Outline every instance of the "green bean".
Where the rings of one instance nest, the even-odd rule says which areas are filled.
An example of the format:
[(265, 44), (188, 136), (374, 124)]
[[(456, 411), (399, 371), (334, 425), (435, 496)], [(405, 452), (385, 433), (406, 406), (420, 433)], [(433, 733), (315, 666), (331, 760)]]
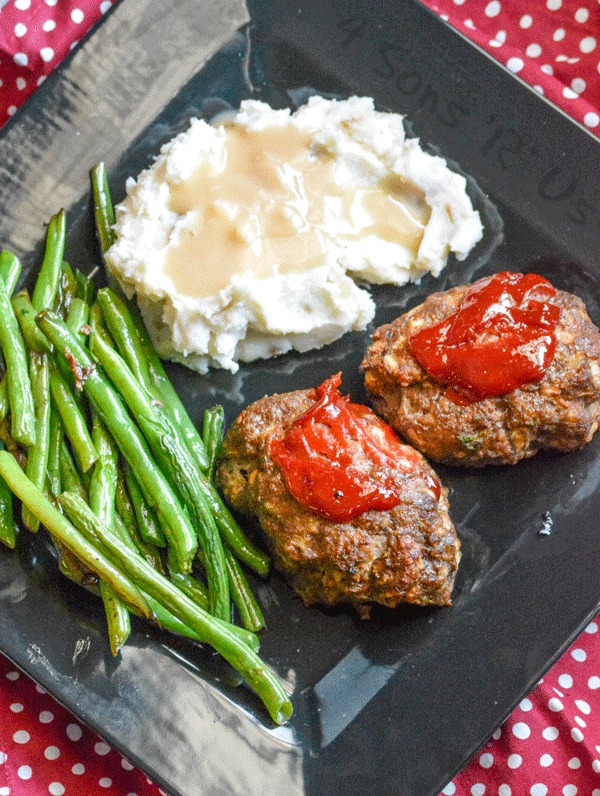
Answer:
[(12, 299), (12, 304), (13, 310), (25, 342), (29, 350), (41, 353), (47, 353), (51, 351), (51, 347), (44, 335), (37, 326), (35, 319), (36, 312), (30, 300), (28, 292), (25, 290), (16, 294)]
[(96, 227), (99, 239), (101, 250), (103, 255), (114, 242), (115, 238), (115, 234), (112, 228), (115, 222), (115, 216), (113, 204), (110, 195), (105, 165), (102, 161), (91, 169), (90, 173), (94, 203), (94, 210), (96, 222)]
[(243, 626), (249, 630), (257, 632), (265, 627), (264, 616), (240, 565), (230, 550), (226, 548), (226, 563), (232, 599), (238, 610)]
[[(51, 410), (49, 382), (49, 367), (47, 355), (31, 352), (30, 357), (30, 368), (35, 410), (36, 430), (36, 442), (29, 450), (26, 471), (27, 476), (38, 489), (44, 488), (47, 471), (49, 451), (50, 414)], [(35, 533), (39, 528), (39, 520), (24, 506), (22, 510), (22, 520), (26, 527)]]
[(218, 620), (197, 606), (168, 581), (149, 566), (141, 556), (137, 555), (119, 541), (110, 530), (102, 526), (98, 519), (84, 502), (75, 494), (63, 493), (61, 503), (65, 511), (87, 539), (101, 539), (105, 548), (127, 576), (138, 584), (140, 588), (159, 602), (178, 619), (195, 632), (225, 658), (241, 675), (261, 698), (275, 722), (281, 724), (291, 717), (292, 705), (281, 683), (258, 656), (225, 622)]
[[(223, 619), (229, 619), (230, 601), (223, 547), (215, 522), (199, 485), (199, 481), (203, 476), (187, 449), (183, 447), (165, 420), (158, 412), (149, 397), (118, 353), (106, 345), (102, 339), (92, 334), (89, 347), (104, 369), (138, 423), (158, 463), (169, 476), (169, 480), (193, 518), (196, 522), (201, 548), (205, 550), (211, 612)], [(138, 516), (138, 524), (143, 535), (143, 529)], [(131, 498), (135, 504), (134, 494)]]
[(22, 266), (20, 261), (14, 254), (7, 250), (0, 251), (0, 275), (3, 279), (6, 285), (7, 292), (9, 296), (13, 293), (22, 271)]
[(61, 274), (66, 235), (66, 215), (63, 209), (52, 217), (48, 226), (46, 238), (46, 247), (42, 265), (40, 269), (32, 298), (33, 305), (37, 312), (47, 308), (51, 308), (55, 299)]
[(209, 611), (208, 589), (204, 584), (192, 575), (185, 573), (173, 573), (170, 580), (185, 594), (198, 605), (205, 610)]
[(50, 388), (54, 404), (60, 415), (64, 430), (69, 440), (83, 472), (87, 472), (96, 460), (98, 455), (94, 446), (84, 418), (74, 398), (69, 386), (56, 367), (52, 366), (50, 370)]
[(63, 575), (76, 584), (94, 593), (98, 596), (100, 593), (98, 585), (99, 580), (96, 574), (90, 570), (57, 539), (51, 535), (52, 540), (58, 555), (58, 562), (59, 570)]
[(80, 476), (69, 449), (62, 434), (59, 444), (59, 471), (62, 489), (78, 493), (86, 501), (88, 497), (87, 490)]
[(168, 539), (175, 569), (182, 571), (190, 571), (197, 544), (197, 540), (186, 514), (165, 477), (156, 465), (141, 434), (129, 415), (121, 399), (106, 379), (93, 364), (87, 352), (56, 315), (45, 310), (38, 317), (38, 324), (62, 357), (68, 355), (85, 376), (83, 387), (112, 435), (121, 453), (136, 473), (146, 499), (150, 505), (156, 507), (162, 527)]
[(76, 286), (75, 274), (69, 264), (63, 260), (61, 267), (61, 271), (55, 298), (53, 308), (61, 317), (66, 317), (72, 300), (75, 296)]
[(90, 278), (78, 269), (75, 274), (76, 284), (76, 297), (85, 302), (89, 307), (93, 303), (96, 293), (96, 286)]
[[(92, 430), (94, 446), (98, 453), (98, 458), (95, 463), (90, 481), (89, 494), (90, 509), (111, 529), (115, 525), (115, 496), (117, 485), (117, 467), (118, 453), (106, 429), (95, 413)], [(109, 640), (112, 653), (115, 657), (130, 635), (131, 629), (130, 615), (126, 605), (118, 596), (110, 584), (100, 581), (100, 590), (106, 616)]]
[[(10, 489), (3, 478), (0, 477), (0, 541), (10, 549), (14, 549), (16, 542), (17, 528), (14, 519), (12, 500), (12, 494)], [(4, 450), (4, 445), (0, 441), (0, 450)]]
[(0, 473), (11, 490), (48, 530), (53, 536), (91, 570), (111, 584), (123, 599), (146, 617), (152, 618), (152, 612), (138, 588), (124, 577), (121, 572), (99, 549), (98, 544), (90, 544), (56, 508), (50, 503), (41, 490), (36, 487), (27, 477), (11, 454), (6, 451), (0, 451)]
[(127, 487), (134, 510), (140, 535), (146, 543), (159, 547), (166, 547), (166, 540), (155, 517), (154, 513), (146, 501), (133, 471), (129, 465), (125, 466), (125, 476)]
[(90, 308), (88, 303), (82, 298), (76, 297), (72, 301), (66, 319), (66, 325), (73, 333), (77, 335), (83, 344), (86, 338), (86, 334), (80, 330), (88, 323)]
[(59, 415), (55, 408), (51, 406), (49, 426), (48, 461), (47, 471), (49, 492), (53, 497), (57, 499), (61, 492), (60, 457), (61, 443), (63, 432)]
[(202, 485), (206, 491), (218, 528), (225, 543), (234, 553), (238, 559), (258, 574), (264, 577), (270, 572), (270, 557), (254, 544), (240, 527), (224, 503), (213, 484), (205, 480)]
[(216, 462), (222, 442), (223, 436), (224, 414), (223, 408), (220, 404), (210, 409), (207, 409), (204, 414), (203, 427), (203, 441), (208, 457), (207, 477), (211, 480), (214, 476)]
[(5, 374), (0, 381), (0, 420), (3, 420), (7, 415), (9, 411), (8, 390), (8, 383)]
[(208, 467), (208, 457), (201, 438), (167, 375), (163, 365), (151, 341), (138, 311), (134, 307), (129, 308), (110, 288), (104, 288), (98, 291), (98, 300), (102, 308), (105, 321), (121, 354), (142, 385), (162, 404), (163, 410), (176, 428), (180, 430), (188, 448), (200, 468), (204, 470)]
[(9, 404), (11, 412), (11, 430), (13, 438), (24, 445), (29, 446), (35, 444), (35, 414), (31, 384), (28, 371), (26, 350), (18, 324), (10, 302), (4, 281), (0, 279), (0, 344), (6, 363), (6, 372)]

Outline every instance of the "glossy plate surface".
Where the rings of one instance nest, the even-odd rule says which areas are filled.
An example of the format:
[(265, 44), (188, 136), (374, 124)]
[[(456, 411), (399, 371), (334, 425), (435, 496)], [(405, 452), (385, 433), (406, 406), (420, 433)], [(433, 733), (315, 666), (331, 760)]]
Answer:
[[(377, 611), (372, 622), (361, 622), (349, 611), (306, 610), (277, 574), (256, 588), (268, 615), (261, 653), (293, 690), (295, 716), (287, 726), (274, 729), (258, 702), (209, 651), (138, 625), (118, 661), (110, 656), (99, 602), (60, 577), (43, 537), (22, 536), (17, 553), (0, 551), (0, 649), (174, 796), (249, 794), (295, 796), (329, 793), (434, 796), (472, 755), (596, 611), (600, 594), (597, 519), (600, 508), (600, 443), (598, 439), (576, 455), (541, 455), (520, 465), (481, 472), (438, 469), (451, 491), (452, 515), (464, 545), (452, 609)], [(27, 273), (36, 265), (47, 220), (62, 204), (69, 212), (68, 259), (88, 271), (98, 263), (87, 188), (87, 169), (102, 158), (107, 163), (115, 197), (122, 198), (124, 179), (147, 165), (160, 146), (197, 114), (210, 114), (251, 94), (280, 106), (297, 104), (312, 90), (342, 96), (373, 95), (379, 108), (405, 113), (423, 144), (455, 162), (471, 177), (470, 191), (485, 220), (486, 239), (464, 264), (451, 263), (440, 279), (402, 290), (376, 289), (378, 313), (372, 329), (420, 302), (426, 294), (500, 269), (535, 270), (583, 297), (596, 324), (600, 321), (598, 142), (415, 2), (341, 0), (239, 4), (232, 0), (180, 0), (169, 4), (124, 0), (0, 134), (0, 243), (23, 255)], [(293, 355), (202, 378), (175, 366), (171, 374), (195, 421), (214, 402), (224, 403), (229, 423), (241, 408), (266, 393), (313, 386), (342, 369), (345, 389), (356, 401), (364, 398), (358, 366), (370, 334), (353, 334), (317, 353)], [(548, 511), (554, 524), (551, 536), (539, 535)]]

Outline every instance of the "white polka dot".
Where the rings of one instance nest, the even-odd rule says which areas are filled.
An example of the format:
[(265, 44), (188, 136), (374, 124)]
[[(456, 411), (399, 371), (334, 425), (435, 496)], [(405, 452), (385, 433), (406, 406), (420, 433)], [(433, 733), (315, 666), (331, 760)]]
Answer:
[(13, 671), (6, 673), (6, 679), (10, 680), (11, 681), (16, 681), (19, 677), (20, 676), (19, 672)]
[(61, 783), (57, 782), (52, 782), (48, 787), (49, 793), (53, 796), (62, 796), (65, 792), (65, 787)]
[(99, 742), (95, 744), (94, 749), (97, 754), (102, 756), (108, 754), (112, 748), (104, 742)]
[(554, 697), (548, 701), (548, 708), (554, 712), (558, 712), (563, 709), (564, 705), (558, 698)]
[(593, 634), (598, 632), (598, 625), (597, 623), (593, 621), (586, 627), (584, 632), (588, 633), (589, 634)]
[(122, 768), (129, 771), (134, 769), (133, 765), (125, 758), (122, 758), (121, 763)]
[(23, 67), (28, 65), (28, 57), (25, 53), (21, 52), (16, 52), (13, 57), (13, 61), (18, 65)]
[(0, 751), (0, 765), (4, 764), (8, 758), (6, 754), (4, 752)]
[(30, 766), (26, 765), (23, 765), (18, 768), (17, 773), (18, 777), (23, 780), (27, 780), (31, 778), (32, 774), (32, 770)]
[(577, 787), (571, 784), (570, 784), (563, 786), (562, 792), (563, 796), (576, 796), (576, 795), (578, 791)]
[(39, 693), (44, 695), (48, 693), (47, 692), (43, 687), (38, 684), (36, 684), (36, 691)]
[(42, 28), (44, 32), (52, 32), (56, 27), (56, 22), (52, 19), (48, 19), (43, 23)]
[(512, 731), (515, 736), (520, 739), (525, 739), (529, 737), (531, 733), (529, 726), (523, 722), (518, 722), (513, 726)]
[(591, 712), (591, 707), (586, 701), (581, 699), (575, 700), (575, 704), (580, 712), (588, 716)]
[(573, 686), (573, 679), (571, 675), (567, 674), (561, 674), (558, 679), (558, 682), (561, 687), (567, 689)]
[(595, 38), (591, 36), (588, 36), (583, 38), (580, 42), (579, 47), (581, 51), (586, 54), (591, 53), (595, 48), (597, 43)]
[(548, 790), (547, 786), (542, 783), (535, 783), (530, 789), (529, 793), (533, 796), (546, 796)]
[(470, 19), (465, 19), (464, 22), (465, 27), (469, 28), (469, 29), (473, 30), (477, 29), (472, 19), (468, 18)]
[(66, 731), (67, 735), (71, 741), (78, 741), (82, 736), (82, 730), (80, 726), (76, 724), (72, 723), (67, 726)]
[(19, 730), (13, 734), (13, 739), (15, 743), (21, 744), (25, 744), (29, 742), (30, 738), (30, 734), (25, 730)]
[(592, 792), (592, 796), (600, 796), (600, 788), (596, 789), (596, 787)]
[(574, 717), (575, 722), (581, 727), (584, 728), (587, 726), (585, 721), (580, 717), (576, 714)]
[(552, 75), (554, 70), (552, 66), (548, 64), (544, 64), (541, 68), (541, 71), (545, 73), (545, 74)]
[(542, 47), (536, 43), (531, 43), (526, 49), (526, 54), (528, 57), (535, 58), (542, 54)]
[(55, 54), (53, 49), (49, 47), (43, 47), (40, 51), (40, 56), (43, 61), (47, 63), (53, 59)]
[(576, 757), (572, 757), (568, 762), (568, 767), (571, 769), (579, 769), (581, 766), (581, 761)]
[(71, 18), (74, 23), (79, 24), (84, 20), (84, 12), (79, 8), (74, 8), (71, 12)]
[(572, 728), (570, 733), (573, 740), (577, 742), (579, 742), (583, 741), (584, 737), (584, 736), (580, 729), (576, 728)]
[(47, 5), (52, 7), (57, 5), (58, 0), (45, 0), (45, 1)]
[(10, 105), (7, 109), (7, 113), (9, 116), (13, 116), (16, 112), (17, 111), (17, 107), (14, 105)]
[(55, 746), (48, 746), (44, 752), (44, 756), (49, 760), (53, 760), (57, 759), (60, 755), (60, 750)]
[(548, 9), (552, 11), (560, 9), (560, 8), (562, 4), (562, 0), (547, 0), (546, 5)]
[(494, 740), (498, 740), (501, 736), (502, 734), (502, 730), (503, 729), (499, 728), (493, 733), (492, 737)]
[(522, 29), (526, 29), (530, 28), (533, 22), (533, 18), (528, 14), (521, 16), (521, 18), (519, 24)]
[(570, 100), (578, 98), (578, 94), (568, 87), (564, 87), (562, 93), (564, 98), (566, 99), (570, 99)]
[(522, 764), (522, 759), (521, 755), (517, 754), (510, 754), (507, 760), (507, 764), (510, 769), (516, 769)]
[(520, 702), (519, 706), (521, 710), (527, 712), (531, 710), (533, 706), (533, 705), (530, 699), (526, 698)]
[(495, 39), (499, 44), (503, 44), (506, 42), (507, 34), (505, 30), (500, 30), (496, 33), (495, 38)]
[(72, 766), (71, 770), (74, 775), (82, 775), (85, 771), (85, 767), (82, 763), (77, 763)]
[(109, 0), (104, 0), (104, 1), (100, 3), (100, 7), (99, 8), (101, 13), (104, 14), (112, 6), (112, 2)]
[(27, 10), (30, 8), (31, 4), (31, 0), (15, 0), (14, 5), (18, 10)]
[(19, 713), (23, 711), (24, 707), (21, 703), (14, 703), (10, 705), (10, 710), (15, 713)]
[(15, 36), (19, 38), (23, 37), (27, 33), (27, 29), (26, 25), (21, 22), (20, 22), (16, 24), (14, 28), (14, 32)]
[(523, 69), (524, 63), (522, 59), (518, 57), (510, 57), (506, 65), (508, 69), (513, 73), (517, 73)]
[(584, 23), (588, 20), (589, 16), (589, 12), (587, 8), (581, 8), (577, 9), (574, 16), (576, 21), (580, 23)]
[(564, 28), (559, 28), (554, 31), (553, 36), (553, 40), (557, 42), (561, 41), (565, 38), (566, 32)]
[[(584, 118), (584, 122), (587, 126), (592, 127), (597, 126), (600, 122), (600, 118), (597, 114), (593, 113), (588, 113)], [(596, 676), (591, 676), (588, 681), (588, 687), (592, 690), (597, 690), (600, 686), (600, 677)], [(589, 119), (588, 117), (594, 117)]]
[(544, 739), (551, 741), (556, 740), (559, 735), (559, 730), (555, 727), (551, 726), (546, 728), (542, 731), (542, 735)]
[(37, 80), (37, 85), (39, 86), (45, 81), (46, 77), (47, 76), (41, 75)]
[(99, 785), (103, 788), (110, 788), (112, 784), (112, 780), (108, 777), (104, 777), (99, 780)]
[(501, 9), (501, 4), (496, 0), (492, 0), (485, 6), (485, 12), (486, 16), (491, 17), (495, 17), (500, 13)]
[(479, 764), (484, 768), (490, 768), (494, 762), (494, 758), (492, 754), (488, 753), (485, 753), (480, 756), (479, 760)]
[(72, 50), (79, 44), (78, 40), (74, 40), (70, 45), (69, 49)]
[(498, 796), (512, 796), (512, 791), (509, 785), (505, 784), (501, 784), (498, 789)]
[(16, 80), (16, 85), (19, 91), (20, 90), (24, 90), (27, 85), (27, 81), (22, 77), (18, 77)]
[(484, 796), (486, 789), (484, 783), (475, 783), (471, 788), (470, 793), (474, 796)]
[(571, 82), (571, 86), (572, 90), (578, 94), (580, 94), (584, 92), (586, 88), (586, 81), (579, 77), (575, 77)]
[(39, 717), (38, 716), (40, 722), (44, 724), (50, 723), (54, 718), (54, 714), (52, 712), (48, 711), (44, 711), (40, 712)]
[(553, 764), (553, 760), (552, 756), (546, 753), (541, 756), (539, 761), (541, 766), (544, 767), (548, 767)]
[(446, 785), (446, 787), (442, 790), (442, 794), (444, 794), (444, 796), (454, 796), (455, 792), (456, 792), (456, 788), (453, 782), (451, 782)]
[(10, 796), (10, 788), (8, 787), (0, 787), (0, 796)]
[(600, 760), (596, 760), (592, 761), (592, 768), (595, 773), (600, 773)]

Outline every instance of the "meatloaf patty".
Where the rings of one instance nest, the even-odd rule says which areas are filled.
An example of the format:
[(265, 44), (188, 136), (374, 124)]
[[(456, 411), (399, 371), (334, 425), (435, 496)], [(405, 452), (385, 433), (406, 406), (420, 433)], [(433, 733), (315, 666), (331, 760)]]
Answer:
[(431, 459), (448, 464), (461, 465), (511, 464), (533, 455), (540, 449), (575, 451), (590, 441), (597, 428), (600, 411), (600, 332), (590, 319), (581, 298), (559, 290), (550, 301), (560, 307), (561, 313), (556, 329), (557, 345), (554, 358), (540, 381), (526, 384), (505, 395), (478, 400), (466, 405), (457, 404), (446, 393), (445, 387), (430, 377), (412, 355), (408, 339), (416, 331), (444, 320), (458, 310), (469, 287), (462, 286), (428, 296), (424, 303), (376, 331), (362, 364), (366, 386), (375, 409), (403, 438)]
[(217, 472), (217, 483), (229, 504), (235, 509), (258, 518), (273, 553), (275, 564), (287, 577), (306, 604), (352, 603), (368, 617), (368, 603), (374, 601), (390, 607), (406, 602), (421, 605), (448, 605), (459, 558), (459, 542), (448, 512), (447, 489), (437, 490), (438, 480), (428, 463), (416, 452), (420, 466), (416, 472), (397, 476), (402, 482), (400, 503), (388, 511), (369, 510), (345, 522), (333, 521), (299, 502), (289, 491), (283, 472), (271, 454), (271, 441), (284, 438), (294, 421), (317, 401), (317, 391), (310, 389), (265, 397), (245, 409), (239, 416), (225, 437)]

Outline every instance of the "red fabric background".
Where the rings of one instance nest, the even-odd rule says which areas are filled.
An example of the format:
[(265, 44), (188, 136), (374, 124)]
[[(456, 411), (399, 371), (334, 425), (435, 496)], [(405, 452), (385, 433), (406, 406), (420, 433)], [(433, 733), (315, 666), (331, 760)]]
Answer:
[[(471, 762), (443, 791), (444, 796), (600, 796), (600, 635), (596, 619)], [(426, 4), (596, 135), (600, 135), (600, 6), (597, 0), (490, 0), (426, 0)], [(0, 796), (84, 795), (155, 796), (162, 791), (0, 655)], [(83, 0), (0, 0), (0, 126), (6, 122), (112, 3)]]

